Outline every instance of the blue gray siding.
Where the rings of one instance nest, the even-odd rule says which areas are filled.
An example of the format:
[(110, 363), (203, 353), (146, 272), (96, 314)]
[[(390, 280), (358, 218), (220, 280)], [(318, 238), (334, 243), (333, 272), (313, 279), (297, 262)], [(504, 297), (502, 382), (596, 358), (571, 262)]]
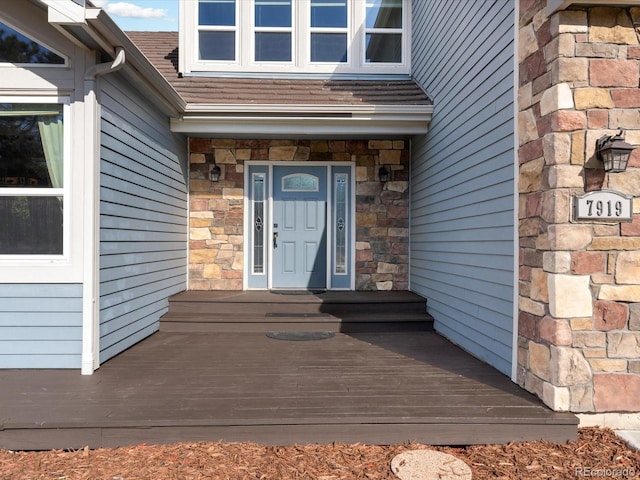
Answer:
[(429, 0), (413, 2), (413, 32), (412, 65), (414, 76), (434, 100), (435, 109), (429, 133), (413, 140), (411, 186), (412, 195), (411, 260), (411, 290), (428, 297), (428, 309), (435, 319), (436, 330), (506, 374), (511, 374), (514, 315), (514, 197), (514, 47), (514, 1)]
[(187, 148), (184, 140), (170, 132), (167, 116), (156, 110), (137, 95), (114, 74), (102, 80), (100, 100), (103, 106), (101, 119), (100, 234), (100, 363), (105, 361), (158, 330), (159, 319), (167, 310), (169, 296), (186, 289), (188, 225)]
[(0, 284), (0, 368), (81, 368), (82, 335), (82, 284)]

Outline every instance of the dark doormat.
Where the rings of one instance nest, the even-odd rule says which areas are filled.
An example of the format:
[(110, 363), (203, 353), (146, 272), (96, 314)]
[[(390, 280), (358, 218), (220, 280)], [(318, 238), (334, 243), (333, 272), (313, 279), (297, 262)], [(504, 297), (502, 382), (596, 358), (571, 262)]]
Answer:
[(323, 332), (313, 332), (291, 331), (280, 332), (276, 331), (270, 331), (266, 332), (266, 336), (273, 339), (291, 341), (311, 341), (328, 339), (334, 337), (336, 333), (327, 331)]
[(270, 293), (284, 295), (317, 295), (325, 293), (325, 290), (270, 290)]

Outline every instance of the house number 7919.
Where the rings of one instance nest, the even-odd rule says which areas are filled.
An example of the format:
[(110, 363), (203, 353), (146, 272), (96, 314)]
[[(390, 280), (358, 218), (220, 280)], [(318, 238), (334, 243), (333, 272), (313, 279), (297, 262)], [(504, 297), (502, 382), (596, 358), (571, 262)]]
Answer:
[[(614, 216), (619, 217), (622, 215), (623, 206), (621, 201), (615, 201), (615, 203), (612, 207), (613, 202), (611, 199), (605, 202), (601, 200), (587, 200), (588, 214), (589, 217), (604, 217), (602, 216), (610, 217)], [(605, 210), (605, 204), (606, 206), (606, 213)]]
[(591, 192), (584, 195), (574, 197), (574, 221), (595, 221), (599, 220), (604, 221), (632, 221), (632, 206), (633, 198), (618, 192), (607, 190)]

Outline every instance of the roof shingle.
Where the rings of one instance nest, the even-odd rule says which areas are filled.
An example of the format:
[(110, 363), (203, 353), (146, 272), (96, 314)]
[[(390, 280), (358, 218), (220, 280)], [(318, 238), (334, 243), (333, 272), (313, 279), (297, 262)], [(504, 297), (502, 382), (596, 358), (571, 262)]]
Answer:
[(192, 104), (276, 105), (386, 105), (392, 106), (417, 105), (432, 105), (431, 101), (424, 91), (413, 80), (362, 80), (283, 78), (264, 78), (197, 76), (179, 76), (178, 71), (178, 32), (125, 32), (148, 59), (171, 84), (187, 103)]

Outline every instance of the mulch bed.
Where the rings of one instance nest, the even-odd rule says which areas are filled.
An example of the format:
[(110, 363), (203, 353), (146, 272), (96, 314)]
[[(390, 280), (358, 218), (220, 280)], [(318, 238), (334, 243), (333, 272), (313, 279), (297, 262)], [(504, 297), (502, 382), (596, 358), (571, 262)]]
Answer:
[[(342, 444), (275, 447), (246, 443), (203, 443), (166, 445), (143, 445), (123, 448), (70, 451), (14, 452), (0, 450), (0, 480), (35, 480), (52, 479), (60, 480), (89, 479), (93, 480), (236, 479), (304, 479), (327, 480), (356, 479), (375, 480), (396, 478), (391, 471), (390, 464), (394, 456), (404, 451), (431, 447), (415, 443), (387, 446), (373, 446), (358, 444)], [(578, 441), (561, 444), (539, 441), (515, 444), (471, 446), (464, 448), (432, 447), (453, 455), (467, 463), (473, 472), (473, 479), (495, 479), (508, 480), (597, 478), (640, 479), (640, 452), (631, 449), (610, 430), (594, 428), (580, 429)]]

